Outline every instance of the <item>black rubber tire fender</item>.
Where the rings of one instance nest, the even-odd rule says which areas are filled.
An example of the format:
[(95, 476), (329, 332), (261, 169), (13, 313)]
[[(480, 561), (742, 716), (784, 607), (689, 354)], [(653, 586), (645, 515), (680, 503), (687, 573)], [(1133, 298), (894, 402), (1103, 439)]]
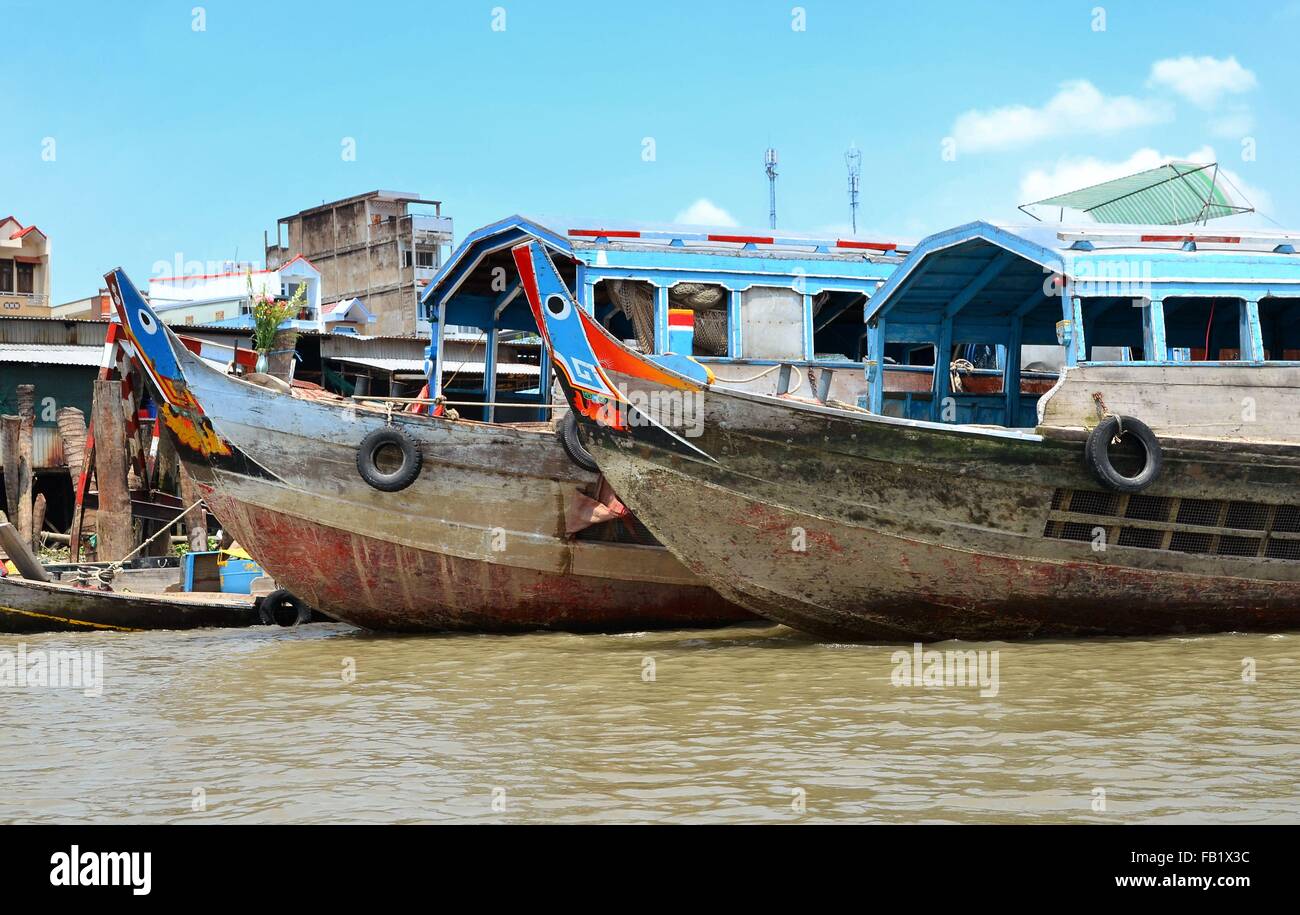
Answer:
[(286, 589), (276, 589), (259, 600), (258, 611), (262, 623), (266, 625), (278, 625), (282, 627), (294, 627), (311, 621), (312, 609)]
[[(397, 492), (410, 486), (419, 476), (422, 466), (422, 453), (412, 438), (396, 426), (384, 426), (369, 432), (358, 446), (356, 460), (358, 472), (365, 482), (376, 489), (387, 492)], [(401, 464), (393, 471), (387, 474), (379, 470), (375, 459), (378, 451), (385, 446), (395, 446), (402, 454)]]
[(583, 444), (578, 434), (576, 415), (570, 410), (559, 422), (557, 432), (561, 445), (573, 463), (583, 469), (596, 473), (600, 473), (600, 468)]
[[(1148, 425), (1137, 419), (1129, 417), (1107, 416), (1090, 433), (1085, 445), (1085, 461), (1092, 474), (1106, 487), (1121, 493), (1137, 493), (1146, 489), (1159, 478), (1163, 467), (1163, 451), (1156, 436)], [(1110, 445), (1117, 434), (1135, 437), (1144, 450), (1146, 457), (1145, 465), (1137, 475), (1129, 477), (1117, 472), (1111, 461), (1109, 451)]]

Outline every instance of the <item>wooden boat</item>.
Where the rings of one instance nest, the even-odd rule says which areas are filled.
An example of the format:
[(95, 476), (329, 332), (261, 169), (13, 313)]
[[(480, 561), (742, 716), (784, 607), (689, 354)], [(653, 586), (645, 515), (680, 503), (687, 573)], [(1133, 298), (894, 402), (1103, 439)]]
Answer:
[(29, 580), (15, 575), (0, 577), (0, 632), (21, 634), (42, 632), (103, 630), (124, 631), (250, 626), (261, 622), (254, 597), (247, 595), (195, 592), (158, 593), (107, 591), (62, 582)]
[[(835, 639), (939, 640), (1300, 628), (1300, 264), (1293, 236), (1262, 238), (1146, 230), (1010, 230), (976, 222), (924, 240), (874, 297), (869, 311), (871, 411), (735, 391), (715, 383), (703, 366), (651, 360), (625, 349), (580, 309), (572, 308), (545, 252), (535, 245), (516, 249), (530, 304), (545, 325), (562, 382), (580, 419), (580, 438), (619, 496), (661, 541), (724, 596), (795, 628)], [(935, 372), (931, 355), (929, 398), (889, 392), (883, 362), (924, 373), (906, 355), (928, 339), (932, 353), (955, 354), (956, 341), (997, 345), (1005, 385), (997, 392), (961, 390), (962, 366)], [(1040, 399), (1019, 385), (1023, 347), (1056, 343), (1065, 357), (1060, 378)], [(680, 421), (682, 398), (695, 400), (696, 429)]]
[[(161, 397), (160, 416), (177, 440), (178, 452), (213, 512), (279, 584), (331, 617), (375, 630), (412, 631), (457, 629), (508, 631), (548, 628), (592, 630), (714, 625), (752, 618), (748, 612), (721, 599), (657, 544), (566, 538), (566, 511), (617, 512), (601, 498), (596, 476), (571, 462), (548, 424), (495, 425), (391, 411), (318, 393), (307, 399), (227, 375), (181, 346), (119, 269), (106, 278), (137, 357)], [(389, 445), (403, 453), (396, 473), (411, 475), (407, 486), (395, 490), (376, 453)], [(366, 463), (370, 482), (363, 478), (358, 460)], [(362, 446), (373, 435), (384, 441)]]

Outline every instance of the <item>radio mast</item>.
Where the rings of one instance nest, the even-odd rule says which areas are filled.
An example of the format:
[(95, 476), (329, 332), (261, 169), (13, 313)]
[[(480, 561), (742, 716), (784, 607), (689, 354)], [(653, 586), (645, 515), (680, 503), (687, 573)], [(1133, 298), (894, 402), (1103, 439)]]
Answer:
[(861, 152), (852, 144), (845, 154), (845, 160), (848, 176), (848, 192), (851, 214), (852, 231), (856, 235), (856, 220), (859, 204), (859, 196), (861, 161)]
[(776, 207), (776, 185), (778, 156), (775, 148), (768, 148), (765, 153), (765, 171), (769, 181), (769, 221), (771, 229), (775, 229), (777, 224)]

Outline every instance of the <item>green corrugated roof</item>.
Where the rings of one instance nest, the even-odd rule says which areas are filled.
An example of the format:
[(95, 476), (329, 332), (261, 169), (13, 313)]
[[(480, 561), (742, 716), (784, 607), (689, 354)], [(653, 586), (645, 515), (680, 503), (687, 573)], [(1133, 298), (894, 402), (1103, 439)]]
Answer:
[(1252, 210), (1251, 206), (1233, 196), (1216, 164), (1173, 161), (1159, 167), (1025, 205), (1022, 209), (1037, 206), (1053, 206), (1083, 211), (1101, 223), (1121, 224), (1182, 225)]

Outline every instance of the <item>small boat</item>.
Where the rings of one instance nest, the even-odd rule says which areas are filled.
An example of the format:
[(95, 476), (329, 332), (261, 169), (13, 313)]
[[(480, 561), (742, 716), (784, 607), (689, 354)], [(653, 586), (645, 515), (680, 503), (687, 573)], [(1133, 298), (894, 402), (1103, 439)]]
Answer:
[[(277, 588), (241, 550), (191, 552), (182, 557), (144, 557), (115, 562), (41, 564), (10, 522), (0, 523), (0, 543), (8, 560), (0, 570), (0, 633), (106, 630), (125, 631), (249, 626), (261, 623), (293, 626), (323, 617), (286, 591)], [(259, 583), (258, 594), (253, 593), (254, 582)]]
[[(721, 594), (775, 621), (827, 638), (912, 641), (1280, 630), (1300, 628), (1300, 291), (1300, 237), (1123, 227), (1001, 227), (976, 222), (924, 239), (873, 297), (867, 312), (869, 393), (858, 406), (735, 391), (715, 383), (706, 367), (681, 358), (675, 366), (630, 351), (572, 303), (546, 252), (535, 244), (515, 248), (531, 307), (543, 323), (586, 449), (620, 497), (664, 544)], [(1045, 395), (1021, 384), (1031, 345), (1055, 350), (1062, 367)], [(966, 385), (974, 364), (960, 359), (966, 343), (986, 344), (998, 386)], [(680, 421), (682, 400), (693, 400), (694, 428)], [(897, 385), (900, 374), (925, 379), (923, 384)]]
[(245, 595), (198, 592), (151, 593), (104, 590), (58, 581), (41, 581), (8, 575), (0, 578), (0, 633), (29, 633), (106, 630), (111, 631), (132, 631), (218, 627), (244, 627), (257, 624), (261, 621), (255, 597)]

